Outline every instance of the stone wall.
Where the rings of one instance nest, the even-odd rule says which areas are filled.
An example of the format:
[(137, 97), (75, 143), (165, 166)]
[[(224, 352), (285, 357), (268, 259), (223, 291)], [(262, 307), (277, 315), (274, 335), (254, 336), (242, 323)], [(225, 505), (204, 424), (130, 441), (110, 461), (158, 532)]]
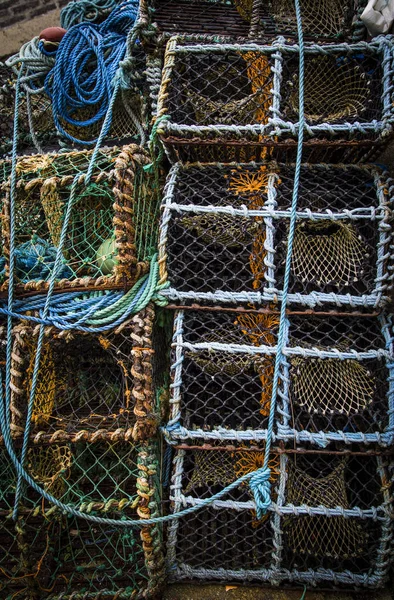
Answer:
[[(69, 2), (69, 0), (0, 0), (0, 17), (1, 29), (6, 28), (16, 24), (33, 19), (50, 11), (61, 8)], [(54, 25), (58, 25), (58, 23), (54, 23)]]

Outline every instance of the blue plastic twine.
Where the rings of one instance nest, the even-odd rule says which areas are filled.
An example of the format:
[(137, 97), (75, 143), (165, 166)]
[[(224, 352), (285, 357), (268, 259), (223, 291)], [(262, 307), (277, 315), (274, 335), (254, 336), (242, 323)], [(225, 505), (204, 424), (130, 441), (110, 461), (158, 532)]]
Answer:
[(301, 164), (302, 160), (303, 141), (305, 121), (304, 110), (304, 47), (302, 27), (302, 21), (299, 0), (295, 0), (299, 46), (299, 119), (297, 153), (290, 219), (282, 298), (277, 346), (269, 418), (267, 430), (267, 438), (263, 466), (261, 470), (255, 472), (249, 484), (253, 492), (256, 505), (256, 516), (260, 519), (265, 515), (271, 503), (271, 485), (270, 480), (269, 457), (272, 441), (274, 419), (276, 410), (276, 403), (280, 371), (283, 358), (284, 338), (286, 327), (286, 310), (290, 276), (293, 243), (295, 229)]

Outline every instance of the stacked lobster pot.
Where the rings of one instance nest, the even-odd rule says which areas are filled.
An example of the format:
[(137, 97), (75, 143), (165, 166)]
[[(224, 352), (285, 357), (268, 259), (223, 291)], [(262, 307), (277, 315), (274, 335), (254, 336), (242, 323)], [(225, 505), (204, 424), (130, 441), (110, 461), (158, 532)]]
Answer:
[[(145, 10), (159, 36), (154, 60), (159, 60), (166, 40), (163, 75), (157, 99), (156, 130), (171, 164), (164, 192), (159, 238), (160, 280), (174, 317), (169, 415), (164, 431), (172, 457), (170, 496), (172, 513), (196, 509), (169, 524), (167, 558), (168, 575), (174, 580), (243, 582), (357, 589), (382, 587), (387, 583), (393, 542), (393, 461), (390, 455), (394, 442), (393, 324), (390, 308), (393, 280), (393, 185), (384, 169), (367, 161), (381, 151), (391, 137), (393, 120), (392, 87), (393, 41), (389, 35), (368, 39), (359, 18), (365, 4), (350, 2), (300, 2), (305, 45), (298, 39), (294, 2), (181, 2), (157, 0)], [(304, 134), (301, 169), (297, 165), (300, 130), (300, 88), (304, 88)], [(300, 58), (305, 60), (304, 74), (300, 74)], [(160, 84), (152, 82), (152, 97)]]
[[(160, 515), (160, 447), (156, 433), (160, 417), (156, 389), (162, 388), (162, 332), (154, 305), (147, 294), (153, 272), (148, 268), (156, 249), (159, 210), (157, 181), (146, 150), (134, 144), (128, 146), (57, 154), (18, 156), (14, 171), (9, 160), (2, 161), (2, 200), (1, 313), (9, 315), (0, 325), (0, 349), (3, 374), (0, 457), (0, 589), (2, 598), (22, 597), (27, 599), (108, 598), (148, 598), (157, 595), (165, 577), (161, 525), (131, 526), (126, 524)], [(11, 289), (14, 294), (11, 313), (4, 308), (10, 303)], [(12, 182), (12, 173), (16, 174), (16, 186)]]

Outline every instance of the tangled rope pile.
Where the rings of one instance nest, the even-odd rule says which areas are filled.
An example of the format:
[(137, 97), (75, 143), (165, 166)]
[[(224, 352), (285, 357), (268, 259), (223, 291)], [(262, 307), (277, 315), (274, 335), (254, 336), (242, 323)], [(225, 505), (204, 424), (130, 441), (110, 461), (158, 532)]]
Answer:
[[(29, 94), (37, 94), (45, 91), (51, 100), (54, 124), (61, 135), (71, 142), (87, 145), (95, 145), (99, 138), (90, 139), (82, 133), (95, 124), (100, 125), (105, 119), (121, 85), (122, 77), (121, 61), (125, 58), (127, 50), (127, 37), (131, 34), (138, 17), (138, 0), (127, 0), (111, 12), (107, 19), (100, 24), (85, 22), (75, 24), (65, 34), (58, 47), (51, 51), (46, 50), (43, 41), (36, 37), (22, 47), (19, 53), (8, 59), (6, 63), (20, 78), (20, 86)], [(101, 131), (102, 138), (109, 132), (112, 119), (110, 115)], [(81, 133), (78, 138), (68, 130), (69, 126), (78, 128)], [(35, 128), (30, 124), (31, 131)]]

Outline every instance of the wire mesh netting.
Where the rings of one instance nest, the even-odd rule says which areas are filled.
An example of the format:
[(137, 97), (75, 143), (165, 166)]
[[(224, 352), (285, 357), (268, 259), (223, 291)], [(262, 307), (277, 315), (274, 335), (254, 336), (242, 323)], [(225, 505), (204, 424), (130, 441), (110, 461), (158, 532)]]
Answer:
[[(161, 137), (170, 150), (182, 145), (196, 148), (196, 152), (206, 160), (206, 146), (218, 144), (228, 144), (237, 147), (254, 144), (263, 148), (266, 156), (276, 156), (278, 148), (271, 148), (275, 142), (284, 144), (289, 138), (295, 140), (299, 118), (298, 109), (298, 47), (282, 44), (263, 45), (199, 44), (186, 36), (171, 38), (167, 45), (161, 90), (160, 88), (157, 116), (168, 115), (160, 127)], [(392, 106), (387, 86), (391, 73), (391, 42), (385, 37), (370, 43), (361, 42), (355, 45), (339, 44), (324, 47), (313, 44), (305, 46), (305, 69), (304, 84), (305, 92), (306, 142), (323, 142), (327, 153), (331, 143), (344, 143), (344, 151), (351, 140), (378, 144), (391, 132)]]
[[(170, 172), (165, 189), (160, 230), (159, 254), (161, 283), (170, 282), (171, 286), (166, 292), (171, 298), (182, 301), (229, 302), (258, 302), (280, 300), (283, 284), (294, 174), (294, 166), (272, 163), (240, 164), (175, 165)], [(391, 180), (374, 167), (363, 167), (304, 164), (301, 169), (299, 196), (290, 276), (289, 303), (313, 307), (327, 303), (352, 307), (384, 305), (388, 301), (392, 284), (392, 265), (390, 259), (392, 200)]]
[[(155, 252), (158, 221), (158, 189), (154, 174), (144, 169), (150, 161), (147, 153), (138, 146), (130, 145), (122, 149), (100, 150), (94, 168), (90, 183), (85, 183), (86, 172), (91, 156), (91, 151), (21, 157), (17, 164), (17, 185), (15, 203), (15, 275), (22, 289), (44, 290), (53, 270), (68, 204), (73, 202), (63, 250), (63, 260), (57, 275), (58, 285), (62, 287), (77, 286), (101, 288), (130, 285), (142, 274), (147, 271), (149, 260)], [(3, 279), (6, 288), (9, 267), (10, 239), (10, 162), (6, 161), (1, 164), (3, 207)], [(76, 191), (73, 197), (73, 185)]]
[[(299, 316), (289, 313), (285, 333), (286, 342), (281, 365), (274, 429), (276, 439), (319, 444), (335, 441), (388, 444), (392, 443), (394, 432), (393, 411), (391, 322), (384, 318), (326, 317)], [(278, 311), (259, 312), (255, 311), (187, 311), (178, 311), (175, 321), (170, 412), (171, 434), (172, 439), (239, 440), (265, 440), (267, 436), (268, 420), (271, 401), (279, 317)]]
[[(162, 363), (165, 358), (165, 348), (159, 346), (157, 334), (153, 339), (152, 330), (155, 316), (153, 307), (149, 306), (116, 329), (99, 335), (76, 332), (62, 332), (54, 328), (47, 328), (41, 355), (32, 413), (31, 432), (35, 439), (56, 440), (93, 440), (148, 439), (155, 433), (159, 417), (154, 386), (160, 383)], [(39, 329), (24, 324), (14, 326), (11, 362), (11, 430), (15, 436), (21, 436), (24, 430), (32, 386)], [(1, 336), (5, 339), (4, 329)]]
[[(297, 30), (294, 3), (290, 0), (260, 0), (256, 2), (249, 0), (203, 0), (198, 2), (187, 0), (156, 0), (146, 3), (146, 8), (152, 12), (152, 20), (162, 34), (192, 34), (226, 36), (233, 38), (266, 37), (277, 35), (296, 36)], [(365, 37), (365, 28), (358, 17), (365, 4), (364, 0), (360, 2), (335, 0), (326, 0), (317, 4), (310, 0), (304, 0), (300, 3), (303, 17), (303, 31), (306, 38), (319, 38), (323, 40), (358, 39)]]
[[(390, 517), (392, 510), (392, 467), (386, 457), (357, 453), (347, 456), (334, 453), (284, 453), (274, 449), (270, 457), (272, 504), (266, 516), (257, 520), (249, 484), (242, 484), (212, 507), (170, 525), (169, 536), (168, 568), (174, 579), (225, 580), (227, 584), (232, 581), (303, 582), (309, 585), (321, 584), (339, 587), (368, 586), (382, 586), (387, 578), (392, 528)], [(174, 512), (210, 496), (243, 474), (262, 466), (265, 449), (237, 444), (229, 448), (219, 446), (178, 450), (175, 456), (171, 492)]]
[[(48, 504), (36, 493), (27, 487), (20, 505), (18, 518), (15, 522), (9, 517), (14, 503), (16, 476), (5, 450), (0, 448), (2, 491), (0, 498), (0, 588), (8, 600), (19, 594), (29, 600), (83, 597), (92, 600), (99, 595), (103, 598), (140, 598), (156, 594), (163, 580), (163, 561), (160, 531), (159, 527), (125, 528), (90, 522), (84, 519), (63, 515)], [(113, 443), (86, 444), (82, 442), (75, 444), (32, 445), (28, 451), (26, 463), (27, 470), (38, 484), (57, 498), (83, 511), (93, 511), (94, 515), (113, 519), (158, 517), (159, 489), (158, 456), (157, 447), (153, 444), (135, 447), (129, 443)]]

